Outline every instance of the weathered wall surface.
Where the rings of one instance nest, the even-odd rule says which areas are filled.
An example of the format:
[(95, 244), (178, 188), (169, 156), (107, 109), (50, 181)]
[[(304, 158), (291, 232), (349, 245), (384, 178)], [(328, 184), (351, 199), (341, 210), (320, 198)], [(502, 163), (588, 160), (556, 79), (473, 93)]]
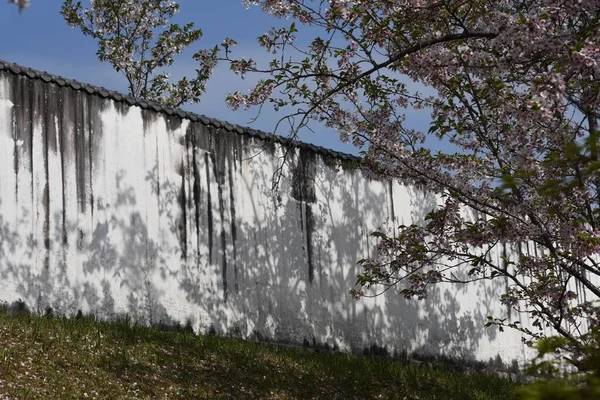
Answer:
[[(0, 301), (11, 302), (21, 299), (31, 308), (42, 311), (49, 306), (57, 313), (72, 314), (79, 310), (106, 318), (127, 314), (144, 323), (189, 323), (196, 330), (265, 338), (301, 344), (306, 342), (358, 350), (376, 345), (391, 351), (404, 351), (488, 361), (499, 357), (506, 363), (524, 361), (525, 353), (519, 334), (483, 328), (487, 315), (504, 315), (506, 311), (496, 302), (504, 283), (438, 287), (425, 302), (408, 301), (392, 291), (373, 299), (353, 300), (348, 294), (358, 271), (355, 262), (373, 252), (373, 244), (368, 235), (375, 229), (418, 221), (437, 204), (435, 198), (396, 183), (371, 180), (358, 171), (332, 167), (330, 154), (309, 146), (289, 147), (256, 137), (254, 133), (171, 110), (158, 112), (129, 98), (57, 78), (0, 64)], [(290, 161), (284, 168), (278, 195), (272, 192), (272, 177), (286, 152)]]

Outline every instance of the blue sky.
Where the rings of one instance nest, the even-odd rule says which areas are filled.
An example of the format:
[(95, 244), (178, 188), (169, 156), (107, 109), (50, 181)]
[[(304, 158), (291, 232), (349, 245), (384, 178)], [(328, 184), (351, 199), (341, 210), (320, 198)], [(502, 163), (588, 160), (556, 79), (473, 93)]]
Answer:
[[(6, 4), (0, 4), (0, 59), (59, 75), (123, 92), (127, 91), (125, 80), (106, 63), (100, 63), (96, 57), (96, 43), (93, 39), (83, 36), (78, 29), (68, 27), (59, 13), (62, 0), (32, 0), (32, 6), (19, 15), (16, 7)], [(178, 58), (170, 71), (174, 78), (193, 73), (195, 64), (189, 55), (201, 48), (209, 48), (219, 43), (226, 37), (231, 37), (238, 42), (234, 55), (240, 57), (251, 57), (264, 65), (270, 59), (268, 54), (256, 44), (256, 38), (275, 24), (289, 24), (289, 21), (282, 21), (265, 14), (255, 7), (246, 10), (241, 0), (180, 0), (181, 11), (176, 20), (180, 23), (192, 22), (204, 32), (202, 40), (194, 44), (189, 51)], [(184, 109), (272, 133), (280, 116), (267, 109), (255, 122), (250, 123), (257, 111), (234, 111), (228, 109), (224, 100), (227, 93), (237, 90), (246, 92), (254, 79), (242, 80), (229, 71), (227, 65), (223, 64), (216, 68), (200, 104), (184, 105)], [(334, 132), (318, 126), (314, 126), (315, 133), (305, 132), (300, 135), (301, 140), (341, 151), (355, 153), (356, 149), (350, 145), (341, 143)], [(429, 119), (427, 113), (421, 111), (410, 115), (406, 122), (409, 127), (426, 129)], [(276, 132), (285, 136), (285, 129)]]

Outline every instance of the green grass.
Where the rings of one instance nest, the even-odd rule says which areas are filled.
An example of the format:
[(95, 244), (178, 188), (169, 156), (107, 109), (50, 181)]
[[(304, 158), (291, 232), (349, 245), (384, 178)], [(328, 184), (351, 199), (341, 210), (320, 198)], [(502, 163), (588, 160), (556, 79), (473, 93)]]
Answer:
[(40, 317), (27, 314), (12, 316), (0, 311), (0, 399), (83, 399), (87, 398), (118, 399), (170, 399), (174, 398), (293, 399), (512, 399), (514, 383), (481, 374), (462, 374), (443, 369), (420, 366), (402, 360), (366, 357), (269, 346), (232, 339), (172, 332), (120, 323), (102, 323), (87, 319), (70, 319), (55, 317)]

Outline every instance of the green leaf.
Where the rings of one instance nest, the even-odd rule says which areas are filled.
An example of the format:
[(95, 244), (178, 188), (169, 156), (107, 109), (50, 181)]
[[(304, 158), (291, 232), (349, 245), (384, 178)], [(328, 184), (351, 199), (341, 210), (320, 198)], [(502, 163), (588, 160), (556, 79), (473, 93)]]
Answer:
[(565, 157), (569, 160), (573, 160), (578, 158), (581, 154), (581, 149), (577, 143), (573, 142), (566, 145), (564, 151)]

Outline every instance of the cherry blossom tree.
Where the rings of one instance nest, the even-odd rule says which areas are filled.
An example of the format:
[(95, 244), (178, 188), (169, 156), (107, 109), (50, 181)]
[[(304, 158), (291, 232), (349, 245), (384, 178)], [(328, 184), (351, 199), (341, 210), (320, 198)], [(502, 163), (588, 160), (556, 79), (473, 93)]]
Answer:
[(179, 12), (179, 6), (174, 0), (91, 0), (88, 8), (84, 7), (81, 1), (66, 0), (63, 4), (61, 13), (70, 26), (80, 28), (84, 35), (92, 37), (98, 41), (97, 55), (100, 61), (108, 61), (117, 72), (122, 72), (127, 79), (129, 92), (133, 96), (155, 101), (170, 106), (177, 107), (187, 102), (199, 102), (201, 94), (205, 92), (205, 85), (215, 65), (216, 49), (199, 51), (192, 56), (198, 63), (195, 76), (191, 78), (184, 77), (174, 83), (170, 83), (170, 74), (164, 70), (173, 64), (175, 55), (179, 54), (202, 37), (202, 32), (191, 23), (181, 26), (169, 21)]
[[(509, 308), (530, 314), (534, 326), (526, 327), (503, 316), (490, 316), (489, 325), (517, 328), (536, 340), (549, 331), (564, 337), (560, 347), (580, 367), (584, 349), (600, 320), (600, 207), (600, 163), (598, 119), (600, 104), (600, 0), (246, 0), (246, 6), (257, 6), (284, 21), (284, 28), (273, 28), (257, 40), (274, 58), (267, 66), (259, 66), (252, 60), (232, 57), (233, 40), (224, 42), (225, 58), (237, 74), (262, 73), (265, 77), (248, 93), (231, 93), (228, 98), (229, 107), (293, 107), (294, 112), (283, 117), (292, 125), (291, 136), (317, 121), (338, 131), (342, 140), (354, 143), (364, 154), (362, 168), (374, 175), (421, 187), (440, 196), (441, 205), (429, 213), (424, 224), (399, 226), (394, 233), (376, 232), (379, 241), (377, 257), (359, 261), (363, 269), (352, 292), (356, 297), (370, 296), (394, 287), (406, 298), (425, 298), (431, 285), (501, 279), (510, 282), (500, 301)], [(405, 128), (406, 113), (414, 109), (429, 109), (432, 121), (427, 132)], [(433, 138), (446, 141), (448, 150), (434, 152), (425, 145)], [(430, 88), (427, 96), (411, 89), (410, 80)], [(501, 251), (504, 247), (516, 249), (517, 257)], [(313, 40), (298, 32), (305, 28)], [(490, 256), (499, 253), (500, 264)]]

